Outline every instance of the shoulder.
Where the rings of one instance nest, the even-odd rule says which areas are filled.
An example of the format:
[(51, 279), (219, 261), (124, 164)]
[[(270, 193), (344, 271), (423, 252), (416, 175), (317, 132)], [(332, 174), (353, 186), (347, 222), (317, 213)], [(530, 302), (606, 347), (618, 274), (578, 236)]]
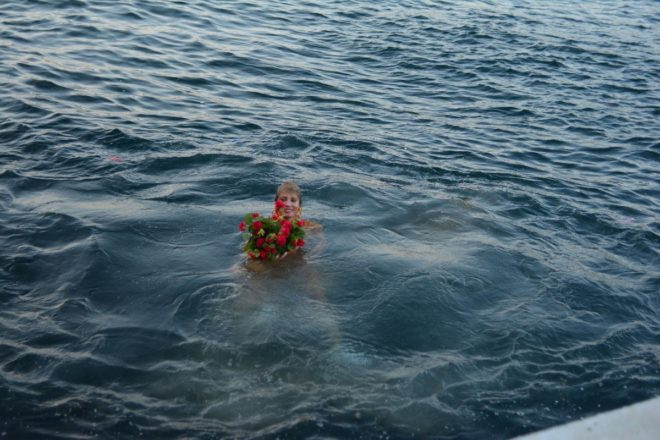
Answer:
[(319, 232), (323, 231), (323, 226), (319, 223), (315, 221), (311, 220), (305, 220), (305, 225), (304, 227), (306, 231), (313, 232)]
[(323, 226), (319, 223), (313, 220), (305, 220), (305, 228), (312, 229), (323, 229)]

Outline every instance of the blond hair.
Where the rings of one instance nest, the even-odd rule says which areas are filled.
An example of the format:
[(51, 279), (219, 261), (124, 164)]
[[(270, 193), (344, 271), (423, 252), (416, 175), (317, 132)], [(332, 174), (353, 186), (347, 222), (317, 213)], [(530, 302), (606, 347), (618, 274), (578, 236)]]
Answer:
[(286, 181), (280, 185), (277, 189), (275, 200), (277, 200), (280, 196), (280, 194), (285, 192), (295, 194), (298, 198), (301, 206), (302, 204), (302, 196), (301, 191), (299, 187), (296, 183), (290, 181)]

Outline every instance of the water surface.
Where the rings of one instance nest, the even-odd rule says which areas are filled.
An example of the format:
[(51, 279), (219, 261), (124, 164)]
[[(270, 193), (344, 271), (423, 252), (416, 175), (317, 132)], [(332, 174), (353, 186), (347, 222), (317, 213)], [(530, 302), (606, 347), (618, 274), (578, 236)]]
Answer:
[[(316, 436), (343, 438), (508, 438), (659, 395), (660, 265), (658, 97), (660, 11), (656, 2), (550, 1), (541, 6), (529, 1), (272, 2), (37, 0), (3, 2), (0, 12), (0, 431), (9, 438), (181, 438), (296, 438)], [(304, 190), (304, 214), (324, 224), (323, 248), (264, 274), (250, 275), (243, 270), (238, 222), (247, 211), (269, 212), (277, 184), (294, 178)]]

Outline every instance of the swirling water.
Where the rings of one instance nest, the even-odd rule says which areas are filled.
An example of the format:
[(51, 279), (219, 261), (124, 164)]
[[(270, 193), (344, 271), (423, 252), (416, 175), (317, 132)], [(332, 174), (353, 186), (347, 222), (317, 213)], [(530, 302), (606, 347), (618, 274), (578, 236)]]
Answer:
[[(10, 0), (0, 4), (0, 305), (0, 432), (9, 438), (174, 437), (506, 438), (660, 395), (659, 133), (660, 13), (657, 2), (403, 1), (248, 1)], [(248, 274), (243, 267), (237, 223), (248, 210), (269, 211), (278, 182), (294, 178), (303, 188), (305, 215), (324, 224), (324, 237), (309, 240), (321, 249), (261, 274)]]

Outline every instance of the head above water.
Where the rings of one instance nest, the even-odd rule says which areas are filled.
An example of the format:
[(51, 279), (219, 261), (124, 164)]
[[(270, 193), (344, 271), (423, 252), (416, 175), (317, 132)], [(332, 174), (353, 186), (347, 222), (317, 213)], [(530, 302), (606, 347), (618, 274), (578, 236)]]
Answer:
[(275, 200), (280, 200), (285, 204), (283, 210), (285, 218), (290, 219), (300, 217), (301, 213), (302, 199), (301, 191), (298, 185), (293, 182), (288, 181), (283, 183), (278, 187)]
[(283, 193), (284, 193), (296, 196), (301, 206), (302, 204), (302, 196), (300, 188), (296, 183), (290, 181), (286, 181), (279, 186), (277, 190), (275, 200), (278, 200)]

